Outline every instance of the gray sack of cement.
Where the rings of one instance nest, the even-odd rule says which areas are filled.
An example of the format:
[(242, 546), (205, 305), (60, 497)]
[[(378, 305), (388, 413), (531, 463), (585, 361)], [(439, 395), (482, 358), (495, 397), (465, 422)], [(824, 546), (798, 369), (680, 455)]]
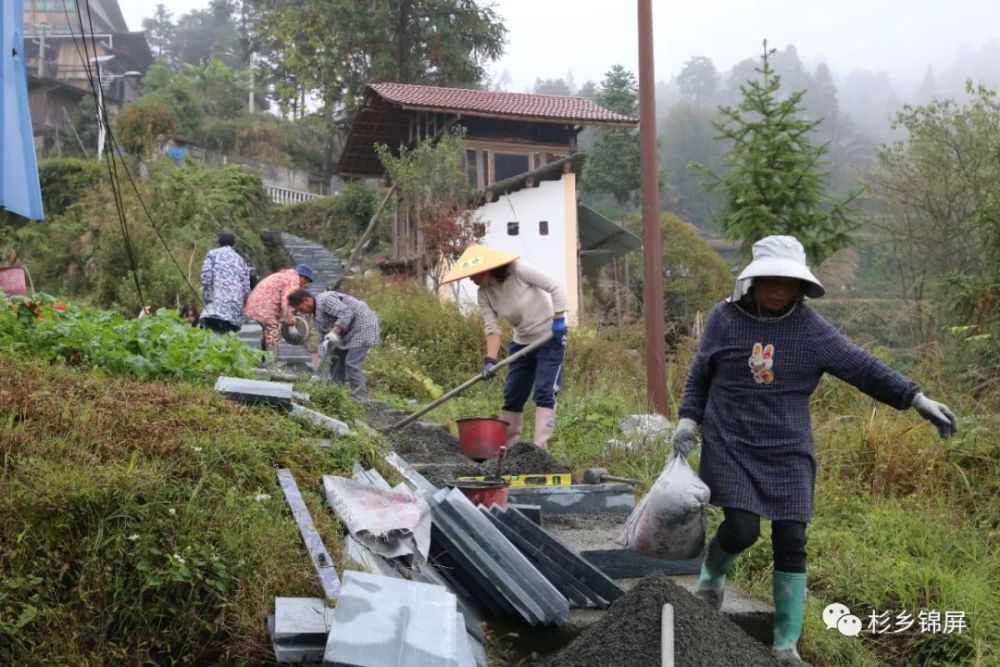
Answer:
[(703, 549), (706, 531), (705, 508), (710, 498), (710, 491), (683, 456), (672, 456), (649, 492), (634, 509), (627, 521), (622, 535), (617, 542), (625, 547), (650, 555), (672, 559), (686, 559), (698, 557)]

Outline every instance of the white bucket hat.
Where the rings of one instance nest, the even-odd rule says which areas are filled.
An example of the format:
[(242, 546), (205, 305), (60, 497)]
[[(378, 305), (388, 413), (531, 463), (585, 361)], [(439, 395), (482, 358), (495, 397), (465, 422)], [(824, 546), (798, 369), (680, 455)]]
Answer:
[(796, 278), (805, 282), (805, 295), (811, 298), (819, 298), (825, 295), (825, 289), (808, 267), (803, 246), (795, 237), (774, 235), (758, 240), (752, 247), (752, 260), (736, 279), (732, 300), (737, 301), (745, 295), (751, 286), (753, 278), (769, 276)]

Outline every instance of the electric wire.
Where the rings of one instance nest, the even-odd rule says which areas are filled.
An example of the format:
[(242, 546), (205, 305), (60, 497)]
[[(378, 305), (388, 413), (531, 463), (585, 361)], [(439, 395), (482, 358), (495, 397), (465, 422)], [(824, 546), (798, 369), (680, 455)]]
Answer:
[[(169, 258), (200, 306), (203, 306), (200, 296), (188, 279), (186, 274), (180, 266), (155, 222), (140, 192), (126, 161), (119, 156), (120, 145), (110, 125), (106, 122), (107, 137), (111, 146), (112, 163), (120, 162), (136, 196), (140, 206)], [(90, 0), (85, 0), (87, 8), (90, 29), (95, 52), (96, 52), (96, 37), (93, 26), (92, 15), (90, 11)], [(106, 109), (102, 111), (104, 118), (108, 118)], [(115, 169), (117, 177), (117, 166)]]
[(113, 194), (121, 223), (126, 246), (141, 302), (145, 305), (137, 275), (138, 271), (124, 210), (124, 202), (119, 165), (125, 173), (140, 206), (167, 255), (200, 307), (204, 307), (201, 296), (193, 286), (171, 251), (166, 241), (155, 222), (128, 166), (119, 153), (120, 145), (110, 124), (106, 105), (94, 84), (101, 86), (100, 64), (97, 54), (97, 39), (94, 31), (90, 0), (84, 0), (90, 32), (94, 69), (89, 66), (91, 61), (87, 43), (87, 32), (84, 23), (80, 0), (74, 0), (79, 24), (83, 53), (81, 53), (71, 21), (64, 6), (75, 47), (81, 59), (97, 103), (100, 107), (99, 112), (102, 118), (109, 147), (107, 166)]
[[(124, 205), (118, 185), (114, 177), (112, 166), (110, 161), (107, 166), (117, 216), (133, 280), (141, 308), (147, 304), (140, 284), (138, 268), (125, 214)], [(106, 110), (101, 102), (103, 97), (97, 87), (101, 85), (100, 78), (95, 80), (94, 73), (90, 65), (90, 55), (88, 50), (80, 2), (76, 0), (74, 4), (81, 31), (82, 52), (73, 30), (72, 21), (69, 17), (68, 9), (64, 3), (64, 12), (67, 16), (68, 27), (73, 38), (74, 44), (95, 98), (95, 103), (104, 125), (107, 126), (107, 119)], [(94, 64), (97, 68), (97, 75), (100, 76), (99, 64), (97, 57), (96, 40), (94, 45)], [(91, 12), (88, 3), (87, 12)]]

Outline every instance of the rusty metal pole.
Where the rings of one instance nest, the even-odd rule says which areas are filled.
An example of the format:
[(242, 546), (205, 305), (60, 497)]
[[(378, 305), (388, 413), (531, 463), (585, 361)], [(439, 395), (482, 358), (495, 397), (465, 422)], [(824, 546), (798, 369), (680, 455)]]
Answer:
[(664, 415), (668, 414), (668, 401), (666, 383), (666, 373), (663, 282), (662, 275), (662, 245), (658, 199), (659, 175), (656, 136), (654, 60), (651, 0), (638, 0), (639, 89), (640, 107), (641, 177), (642, 199), (644, 276), (644, 309), (646, 356), (647, 398), (649, 410)]

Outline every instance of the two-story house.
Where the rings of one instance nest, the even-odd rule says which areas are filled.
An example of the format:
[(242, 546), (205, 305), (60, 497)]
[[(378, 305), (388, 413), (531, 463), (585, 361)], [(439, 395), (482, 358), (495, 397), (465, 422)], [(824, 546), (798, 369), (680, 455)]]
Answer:
[[(472, 90), (392, 83), (369, 84), (351, 125), (339, 165), (340, 176), (379, 177), (385, 173), (372, 147), (380, 143), (393, 147), (411, 147), (424, 140), (435, 139), (459, 124), (466, 130), (466, 168), (470, 183), (482, 192), (477, 218), (484, 227), (483, 245), (518, 253), (521, 258), (565, 280), (571, 316), (578, 315), (581, 302), (581, 270), (592, 269), (640, 247), (640, 239), (578, 201), (577, 184), (586, 157), (577, 151), (576, 137), (587, 126), (634, 128), (638, 120), (609, 111), (584, 97), (541, 95)], [(397, 213), (394, 225), (394, 249), (396, 260), (412, 260), (420, 257), (420, 227), (404, 213)], [(458, 284), (458, 298), (465, 303), (475, 303), (476, 287), (465, 279)]]

